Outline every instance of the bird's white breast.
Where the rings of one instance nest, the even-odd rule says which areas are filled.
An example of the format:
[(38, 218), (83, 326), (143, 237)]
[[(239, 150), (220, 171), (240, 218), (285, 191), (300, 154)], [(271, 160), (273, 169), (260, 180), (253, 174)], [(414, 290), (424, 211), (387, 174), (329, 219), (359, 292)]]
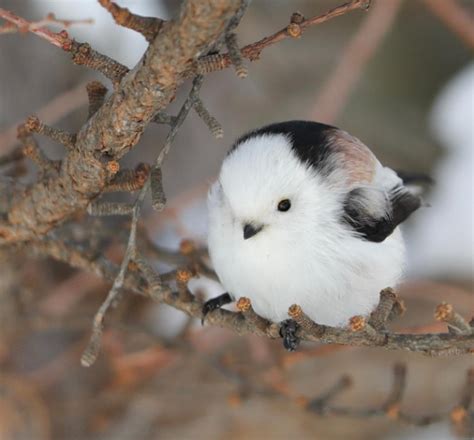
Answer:
[[(342, 222), (344, 200), (354, 185), (364, 185), (372, 199), (368, 210), (385, 214), (386, 192), (401, 180), (393, 171), (382, 167), (366, 147), (357, 149), (374, 169), (369, 173), (363, 172), (363, 182), (354, 181), (355, 174), (348, 171), (357, 161), (336, 154), (330, 176), (325, 168), (315, 169), (300, 161), (292, 149), (291, 138), (273, 134), (249, 138), (230, 153), (224, 162), (218, 180), (211, 188), (208, 199), (209, 217), (208, 245), (212, 262), (225, 290), (236, 298), (244, 296), (250, 298), (256, 312), (273, 321), (288, 319), (288, 307), (297, 303), (316, 322), (327, 325), (343, 325), (354, 315), (368, 315), (377, 303), (380, 291), (387, 287), (395, 287), (401, 276), (404, 258), (403, 240), (398, 229), (381, 243), (366, 241)], [(250, 221), (264, 226), (261, 232), (245, 241), (242, 226)], [(291, 198), (291, 209), (287, 212), (277, 212), (278, 200)], [(338, 143), (336, 151), (345, 151)]]
[(347, 324), (348, 319), (355, 315), (368, 315), (378, 302), (379, 292), (386, 287), (394, 287), (400, 279), (404, 258), (403, 240), (398, 229), (382, 243), (374, 243), (360, 239), (335, 221), (318, 227), (317, 222), (302, 222), (300, 230), (294, 230), (289, 234), (273, 234), (271, 228), (247, 240), (243, 240), (241, 224), (235, 221), (227, 205), (218, 182), (209, 193), (209, 226), (208, 245), (214, 267), (226, 291), (236, 298), (244, 296), (250, 298), (256, 313), (276, 323), (288, 318), (287, 309), (293, 304), (298, 304), (317, 323), (335, 326)]

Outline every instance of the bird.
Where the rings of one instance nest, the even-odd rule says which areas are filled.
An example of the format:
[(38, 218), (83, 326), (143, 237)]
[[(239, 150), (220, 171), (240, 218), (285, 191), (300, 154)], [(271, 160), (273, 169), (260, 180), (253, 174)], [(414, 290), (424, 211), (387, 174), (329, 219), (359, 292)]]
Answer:
[(368, 316), (378, 304), (380, 291), (387, 287), (396, 287), (402, 278), (405, 264), (405, 247), (399, 225), (423, 204), (409, 174), (401, 174), (381, 164), (372, 151), (357, 138), (338, 128), (318, 122), (294, 120), (272, 124), (250, 131), (236, 140), (223, 161), (217, 180), (211, 186), (208, 193), (208, 246), (211, 263), (226, 293), (203, 303), (203, 322), (207, 314), (242, 297), (249, 298), (255, 312), (270, 321), (280, 323), (284, 347), (291, 351), (298, 346), (297, 323), (288, 318), (288, 308), (295, 303), (316, 323), (329, 326), (345, 326), (354, 315)]

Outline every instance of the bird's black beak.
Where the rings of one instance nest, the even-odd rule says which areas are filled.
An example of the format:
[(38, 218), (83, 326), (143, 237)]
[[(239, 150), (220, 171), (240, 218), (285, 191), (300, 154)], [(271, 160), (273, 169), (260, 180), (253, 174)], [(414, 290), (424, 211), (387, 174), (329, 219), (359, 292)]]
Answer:
[(258, 225), (258, 226), (250, 224), (245, 224), (243, 230), (243, 236), (245, 240), (254, 236), (255, 235), (263, 229), (263, 225)]

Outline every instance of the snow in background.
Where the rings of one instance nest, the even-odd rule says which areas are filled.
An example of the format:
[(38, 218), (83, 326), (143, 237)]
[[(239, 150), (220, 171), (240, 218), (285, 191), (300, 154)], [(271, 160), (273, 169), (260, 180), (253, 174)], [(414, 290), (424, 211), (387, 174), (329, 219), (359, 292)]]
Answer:
[(447, 277), (457, 279), (471, 280), (473, 276), (474, 227), (473, 222), (473, 160), (474, 138), (474, 63), (466, 67), (447, 84), (435, 101), (430, 118), (430, 125), (433, 133), (445, 149), (444, 157), (433, 172), (435, 183), (432, 193), (427, 200), (431, 207), (420, 210), (417, 215), (412, 229), (406, 235), (409, 254), (409, 266), (412, 276), (423, 277)]
[[(79, 41), (87, 41), (95, 49), (109, 56), (130, 67), (136, 64), (146, 49), (147, 43), (143, 36), (135, 32), (116, 25), (109, 12), (99, 5), (98, 0), (44, 0), (32, 3), (39, 17), (43, 17), (52, 11), (58, 19), (69, 19), (76, 20), (94, 18), (94, 24), (73, 26), (68, 29), (68, 33)], [(160, 1), (154, 0), (120, 0), (120, 6), (127, 7), (135, 13), (145, 16), (153, 16), (165, 18), (169, 18), (166, 9), (162, 6)]]

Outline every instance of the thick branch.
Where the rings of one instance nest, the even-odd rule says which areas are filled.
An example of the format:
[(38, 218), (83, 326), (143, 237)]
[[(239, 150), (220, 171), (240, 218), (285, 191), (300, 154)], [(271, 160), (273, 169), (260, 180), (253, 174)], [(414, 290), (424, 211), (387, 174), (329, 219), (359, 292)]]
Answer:
[(146, 126), (153, 116), (167, 105), (175, 95), (175, 91), (182, 81), (183, 74), (190, 62), (208, 49), (224, 30), (229, 20), (239, 7), (241, 2), (235, 0), (189, 0), (184, 3), (179, 19), (165, 24), (158, 36), (150, 46), (139, 65), (124, 78), (116, 91), (78, 132), (76, 146), (64, 159), (59, 177), (46, 183), (37, 182), (25, 196), (17, 195), (8, 215), (8, 222), (0, 224), (0, 240), (10, 242), (25, 240), (44, 234), (56, 225), (62, 223), (79, 210), (84, 210), (92, 199), (96, 197), (108, 183), (104, 162), (111, 159), (118, 160), (138, 142)]

